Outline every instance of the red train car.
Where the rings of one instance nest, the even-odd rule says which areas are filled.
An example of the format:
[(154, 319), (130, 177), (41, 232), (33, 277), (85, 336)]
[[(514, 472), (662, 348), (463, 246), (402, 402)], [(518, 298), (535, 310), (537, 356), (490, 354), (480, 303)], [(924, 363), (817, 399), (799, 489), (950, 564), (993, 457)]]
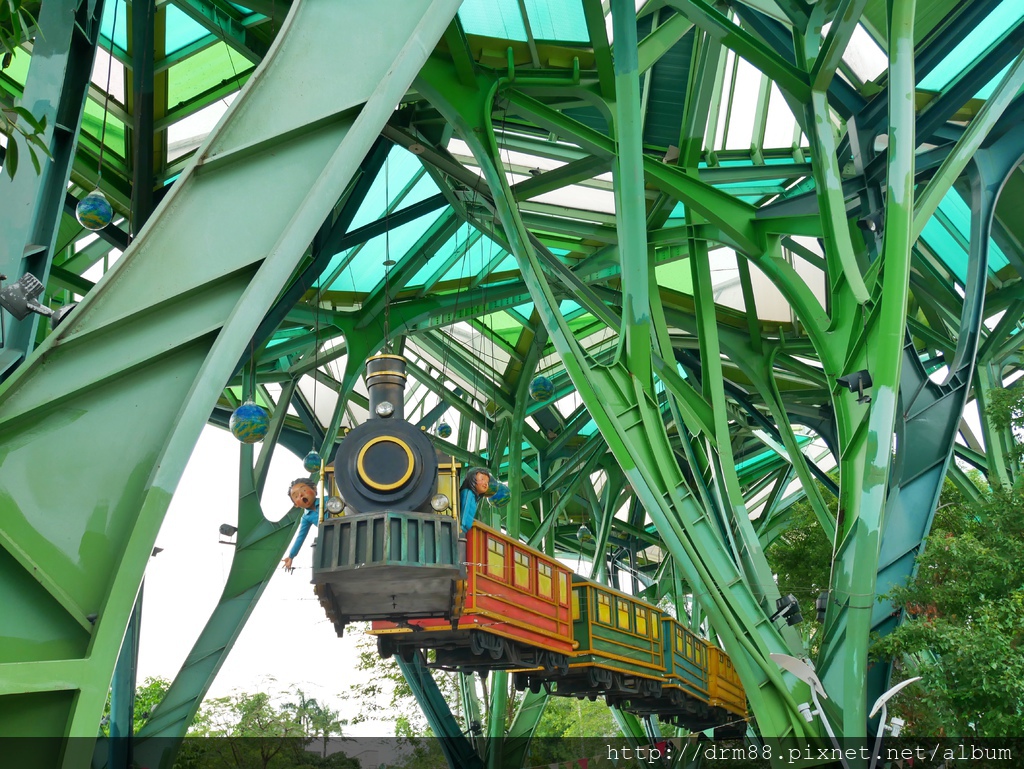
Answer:
[(408, 657), (421, 648), (436, 650), (430, 665), (446, 669), (472, 670), (481, 673), (493, 669), (541, 668), (568, 671), (568, 656), (574, 649), (571, 609), (572, 571), (560, 563), (477, 521), (469, 531), (466, 540), (466, 580), (456, 583), (456, 617), (450, 621), (443, 618), (410, 619), (400, 624), (387, 621), (373, 621), (370, 633), (377, 636), (381, 654), (386, 657), (396, 653)]

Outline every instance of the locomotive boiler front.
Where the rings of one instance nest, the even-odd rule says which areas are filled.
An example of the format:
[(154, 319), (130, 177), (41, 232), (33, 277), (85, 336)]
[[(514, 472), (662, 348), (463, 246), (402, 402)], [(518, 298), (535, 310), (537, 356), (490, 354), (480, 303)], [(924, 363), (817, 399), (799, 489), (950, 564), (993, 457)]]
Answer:
[[(404, 419), (405, 359), (394, 355), (380, 355), (367, 360), (365, 378), (369, 394), (370, 418), (345, 436), (334, 458), (335, 482), (346, 506), (346, 514), (321, 521), (314, 556), (313, 580), (315, 593), (339, 635), (351, 621), (437, 617), (450, 621), (456, 616), (462, 592), (459, 588), (465, 578), (464, 551), (460, 552), (457, 517), (437, 513), (430, 505), (437, 491), (439, 466), (435, 447), (426, 435)], [(446, 496), (437, 494), (436, 504), (441, 512), (450, 504)]]
[(365, 380), (369, 397), (369, 419), (349, 432), (340, 445), (334, 460), (335, 478), (342, 497), (347, 505), (362, 513), (392, 510), (431, 512), (430, 500), (437, 491), (438, 465), (435, 448), (424, 433), (405, 420), (404, 394), (407, 376), (407, 362), (400, 356), (382, 354), (369, 359), (366, 364)]

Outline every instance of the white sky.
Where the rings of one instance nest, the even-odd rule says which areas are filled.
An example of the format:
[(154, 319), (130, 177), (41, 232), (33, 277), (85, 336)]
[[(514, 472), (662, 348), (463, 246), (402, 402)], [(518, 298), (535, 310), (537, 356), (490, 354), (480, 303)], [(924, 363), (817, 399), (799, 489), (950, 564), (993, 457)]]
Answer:
[[(160, 676), (173, 680), (218, 601), (231, 565), (234, 547), (220, 544), (219, 526), (223, 523), (237, 524), (237, 482), (240, 444), (226, 431), (208, 426), (203, 432), (175, 494), (156, 544), (165, 550), (150, 561), (145, 584), (138, 675), (140, 684), (147, 676)], [(356, 708), (342, 702), (338, 696), (353, 683), (356, 658), (354, 634), (339, 639), (315, 597), (310, 583), (313, 531), (295, 561), (296, 570), (290, 575), (279, 569), (270, 582), (214, 682), (208, 697), (225, 696), (234, 690), (283, 692), (294, 685), (352, 719)], [(286, 492), (290, 481), (305, 474), (300, 459), (278, 446), (262, 501), (266, 516), (277, 520), (291, 508)], [(393, 736), (390, 724), (375, 723), (345, 728), (345, 734), (353, 736)]]

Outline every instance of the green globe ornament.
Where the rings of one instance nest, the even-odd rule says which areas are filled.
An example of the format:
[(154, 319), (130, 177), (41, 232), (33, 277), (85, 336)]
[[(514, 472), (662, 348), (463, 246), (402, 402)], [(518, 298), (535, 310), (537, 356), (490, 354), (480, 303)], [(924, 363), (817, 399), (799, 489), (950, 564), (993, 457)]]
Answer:
[(593, 541), (594, 537), (589, 527), (584, 524), (579, 527), (576, 536), (579, 542), (582, 543)]
[(109, 225), (113, 217), (113, 209), (101, 190), (97, 189), (84, 197), (76, 206), (76, 217), (82, 226), (91, 231), (98, 231)]
[(445, 422), (440, 422), (437, 426), (435, 431), (437, 436), (443, 439), (446, 439), (450, 437), (452, 433), (452, 429), (450, 425)]
[(489, 499), (490, 504), (496, 507), (503, 507), (509, 503), (510, 499), (510, 491), (507, 485), (503, 484), (498, 484), (497, 490)]
[(310, 473), (318, 472), (321, 470), (322, 460), (321, 456), (314, 450), (307, 454), (303, 461), (303, 465), (306, 471)]
[(554, 385), (550, 379), (542, 375), (537, 375), (531, 382), (529, 388), (529, 395), (534, 401), (543, 402), (552, 398), (554, 394)]
[(488, 487), (484, 494), (485, 496), (490, 498), (495, 496), (499, 490), (499, 484), (496, 478), (492, 475), (488, 475)]
[(236, 439), (243, 443), (252, 444), (262, 441), (268, 431), (269, 423), (269, 416), (266, 410), (259, 406), (255, 402), (248, 400), (238, 407), (233, 413), (229, 421), (229, 428)]

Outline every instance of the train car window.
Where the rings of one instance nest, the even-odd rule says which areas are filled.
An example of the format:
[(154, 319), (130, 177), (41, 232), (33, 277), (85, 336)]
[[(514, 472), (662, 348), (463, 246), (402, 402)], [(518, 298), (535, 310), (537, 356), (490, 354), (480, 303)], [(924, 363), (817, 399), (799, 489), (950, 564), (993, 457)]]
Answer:
[(598, 621), (602, 623), (610, 625), (611, 623), (611, 599), (607, 594), (601, 593), (597, 593), (598, 607)]
[(680, 654), (684, 654), (684, 638), (683, 634), (681, 630), (677, 629), (675, 635), (675, 651)]
[(619, 628), (628, 630), (630, 627), (630, 617), (629, 604), (625, 601), (620, 599), (616, 599), (617, 617), (617, 624)]
[(568, 576), (566, 572), (559, 572), (558, 578), (559, 582), (559, 601), (561, 605), (566, 605), (568, 602)]
[(660, 634), (659, 628), (660, 626), (660, 618), (654, 617), (652, 621), (652, 637), (655, 641), (659, 640)]
[(636, 627), (636, 632), (638, 635), (647, 636), (647, 612), (643, 607), (637, 606), (636, 609), (635, 621)]
[(488, 537), (487, 570), (488, 574), (499, 578), (504, 576), (505, 554), (505, 543)]
[(580, 594), (582, 591), (582, 587), (577, 589), (573, 590), (572, 597), (572, 619), (576, 620), (580, 619)]
[(543, 597), (552, 598), (552, 568), (550, 564), (538, 562), (538, 594)]
[(515, 565), (513, 578), (514, 586), (526, 589), (530, 587), (530, 577), (531, 557), (527, 553), (516, 551), (514, 554)]

